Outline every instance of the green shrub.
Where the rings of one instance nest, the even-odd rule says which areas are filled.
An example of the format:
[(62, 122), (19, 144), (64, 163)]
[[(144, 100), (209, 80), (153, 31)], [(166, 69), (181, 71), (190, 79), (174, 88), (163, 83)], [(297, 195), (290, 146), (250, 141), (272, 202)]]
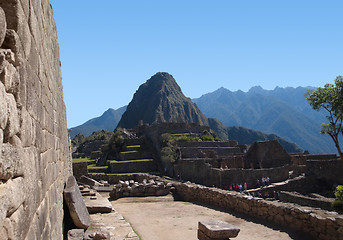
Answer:
[(335, 190), (334, 193), (334, 194), (337, 199), (338, 200), (342, 202), (343, 202), (343, 185), (338, 185)]

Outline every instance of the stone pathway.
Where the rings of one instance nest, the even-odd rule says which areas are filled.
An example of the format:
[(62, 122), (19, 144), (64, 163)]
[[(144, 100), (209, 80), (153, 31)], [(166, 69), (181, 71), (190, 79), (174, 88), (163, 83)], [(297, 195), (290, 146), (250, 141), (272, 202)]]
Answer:
[(100, 230), (105, 230), (109, 232), (111, 236), (111, 240), (141, 240), (133, 230), (130, 224), (125, 220), (121, 214), (116, 211), (110, 212), (112, 213), (92, 214), (90, 215), (91, 219), (91, 224), (89, 228), (89, 230), (95, 231)]

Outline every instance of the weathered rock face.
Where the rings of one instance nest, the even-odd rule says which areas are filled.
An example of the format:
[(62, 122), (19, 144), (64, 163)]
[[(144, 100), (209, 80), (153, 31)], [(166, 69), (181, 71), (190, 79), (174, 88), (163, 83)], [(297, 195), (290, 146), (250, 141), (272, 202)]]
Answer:
[(128, 128), (132, 128), (139, 124), (141, 120), (145, 123), (151, 124), (155, 122), (185, 122), (190, 123), (194, 122), (203, 125), (208, 125), (208, 121), (197, 106), (190, 99), (185, 97), (175, 80), (170, 74), (163, 72), (159, 72), (150, 78), (146, 83), (142, 84), (136, 92), (126, 111), (118, 124), (119, 127)]
[(52, 10), (48, 0), (35, 1), (31, 0), (0, 0), (0, 7), (0, 233), (1, 239), (62, 239), (63, 201), (63, 188), (67, 178), (72, 174), (70, 148), (66, 122), (66, 113), (63, 98), (58, 45), (55, 25)]

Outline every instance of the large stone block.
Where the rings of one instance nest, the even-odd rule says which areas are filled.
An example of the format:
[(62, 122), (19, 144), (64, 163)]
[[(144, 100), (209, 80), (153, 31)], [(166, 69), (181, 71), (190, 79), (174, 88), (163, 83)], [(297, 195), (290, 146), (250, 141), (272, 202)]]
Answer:
[(223, 221), (217, 220), (211, 220), (207, 221), (203, 221), (198, 223), (198, 229), (204, 233), (204, 234), (210, 238), (215, 239), (225, 239), (237, 237), (238, 234), (240, 230), (239, 228), (233, 225)]
[[(19, 74), (14, 66), (11, 64), (6, 60), (3, 63), (3, 69), (2, 73), (0, 77), (0, 81), (4, 84), (6, 92), (10, 93), (15, 94), (17, 93), (17, 89), (19, 85)], [(4, 55), (7, 53), (3, 51), (0, 51), (1, 56), (2, 55)], [(11, 52), (9, 52), (9, 55), (11, 55)]]
[(86, 229), (89, 227), (90, 223), (90, 217), (87, 209), (85, 204), (78, 186), (76, 180), (74, 176), (70, 176), (68, 179), (66, 187), (64, 190), (64, 197), (70, 213), (71, 218), (72, 218), (75, 225), (79, 228)]
[(5, 87), (1, 81), (0, 83), (0, 129), (2, 129), (4, 130), (7, 124), (8, 116), (8, 112), (7, 108), (8, 105), (6, 99), (7, 101)]
[(6, 22), (6, 18), (4, 10), (0, 7), (0, 48), (4, 40), (5, 39), (7, 26)]
[(16, 147), (10, 144), (7, 143), (2, 145), (2, 156), (0, 159), (0, 179), (5, 180), (18, 176), (23, 176), (24, 174), (23, 163), (26, 163), (26, 159), (27, 159), (22, 148), (18, 146)]
[(72, 229), (68, 231), (67, 236), (67, 240), (83, 240), (84, 238), (84, 230), (82, 229)]
[(8, 119), (4, 134), (5, 134), (5, 141), (7, 141), (12, 137), (18, 133), (20, 129), (19, 116), (17, 108), (15, 99), (13, 95), (11, 94), (6, 94), (7, 107), (8, 115)]
[(8, 180), (5, 184), (1, 184), (0, 187), (0, 222), (1, 222), (7, 217), (11, 216), (20, 206), (24, 202), (25, 198), (24, 183), (23, 178), (19, 177), (12, 180)]

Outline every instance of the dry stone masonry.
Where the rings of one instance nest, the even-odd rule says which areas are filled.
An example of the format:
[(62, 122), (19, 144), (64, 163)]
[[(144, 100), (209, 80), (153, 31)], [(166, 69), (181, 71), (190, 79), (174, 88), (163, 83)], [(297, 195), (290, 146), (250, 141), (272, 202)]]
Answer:
[(63, 235), (62, 225), (63, 217), (63, 187), (68, 177), (72, 174), (70, 148), (66, 120), (66, 112), (63, 98), (58, 45), (56, 30), (52, 9), (48, 0), (0, 0), (0, 7), (0, 204), (0, 239), (62, 239)]

